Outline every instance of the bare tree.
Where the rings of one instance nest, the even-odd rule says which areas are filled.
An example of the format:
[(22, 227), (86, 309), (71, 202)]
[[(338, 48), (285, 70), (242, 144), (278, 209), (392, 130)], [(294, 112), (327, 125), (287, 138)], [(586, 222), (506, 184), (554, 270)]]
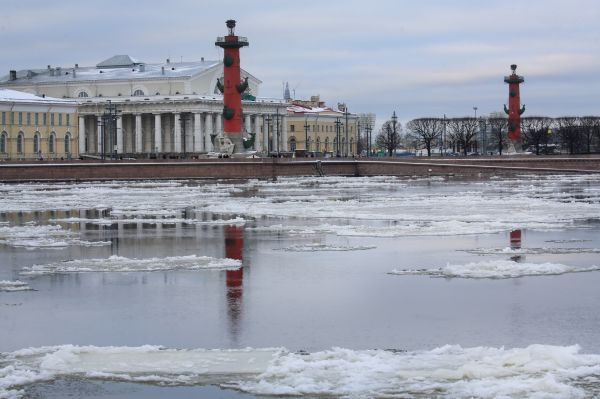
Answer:
[(414, 139), (419, 146), (424, 146), (427, 151), (427, 155), (431, 157), (431, 151), (432, 143), (440, 138), (443, 130), (443, 120), (438, 118), (419, 118), (411, 120), (407, 123), (406, 127), (409, 132), (408, 135)]
[(568, 116), (560, 117), (555, 119), (563, 145), (567, 146), (569, 154), (575, 154), (578, 150), (580, 146), (581, 142), (581, 138), (579, 121), (579, 117)]
[(450, 140), (455, 142), (463, 152), (467, 156), (468, 151), (472, 145), (477, 135), (479, 124), (478, 119), (467, 117), (461, 118), (453, 118), (448, 120), (448, 127)]
[(396, 149), (400, 147), (401, 137), (401, 125), (396, 120), (392, 119), (385, 122), (382, 126), (380, 130), (375, 139), (376, 144), (387, 152), (389, 156), (393, 156)]
[(491, 130), (491, 134), (493, 139), (496, 144), (498, 152), (501, 156), (504, 146), (506, 145), (507, 139), (508, 120), (507, 117), (500, 113), (496, 113), (495, 115), (491, 116), (488, 120)]
[(600, 118), (595, 116), (584, 116), (580, 118), (580, 122), (583, 138), (587, 153), (592, 153), (592, 143), (594, 139), (600, 131)]
[(548, 143), (548, 132), (553, 122), (552, 118), (540, 116), (529, 116), (521, 119), (522, 125), (522, 132), (523, 142), (525, 146), (534, 147), (536, 155), (539, 155), (541, 146)]

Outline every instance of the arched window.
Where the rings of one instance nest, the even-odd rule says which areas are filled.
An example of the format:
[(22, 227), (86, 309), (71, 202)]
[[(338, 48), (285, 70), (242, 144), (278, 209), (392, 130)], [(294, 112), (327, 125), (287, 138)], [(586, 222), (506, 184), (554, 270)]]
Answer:
[(6, 132), (2, 132), (0, 135), (0, 153), (6, 153), (7, 141), (7, 134)]
[(51, 133), (50, 133), (48, 141), (48, 149), (49, 153), (54, 153), (55, 151), (55, 133), (53, 132)]
[(18, 154), (22, 154), (23, 152), (24, 136), (23, 132), (19, 132), (17, 136), (17, 152)]
[(296, 149), (296, 140), (293, 136), (289, 141), (289, 145), (290, 151), (295, 151)]
[(139, 89), (136, 89), (133, 94), (133, 96), (144, 96), (144, 94), (143, 90)]
[(85, 91), (81, 91), (78, 93), (78, 97), (80, 98), (84, 98), (89, 97), (88, 93)]
[(70, 133), (66, 133), (64, 139), (64, 152), (65, 154), (69, 154), (71, 151), (71, 137)]
[(321, 142), (320, 137), (317, 137), (316, 142), (316, 151), (319, 152), (321, 151)]
[(326, 137), (325, 142), (325, 152), (329, 152), (330, 151), (329, 144), (330, 146), (330, 142), (329, 137)]
[(39, 133), (35, 133), (33, 137), (33, 150), (34, 154), (38, 154), (38, 153), (40, 150), (40, 138)]

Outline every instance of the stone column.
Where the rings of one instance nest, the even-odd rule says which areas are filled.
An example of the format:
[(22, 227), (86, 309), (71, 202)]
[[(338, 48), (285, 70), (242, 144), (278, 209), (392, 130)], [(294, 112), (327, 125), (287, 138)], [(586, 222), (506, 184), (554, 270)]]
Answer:
[(213, 114), (211, 113), (207, 113), (205, 118), (205, 150), (208, 152), (213, 150), (213, 146), (211, 140), (211, 135), (213, 132)]
[(252, 133), (251, 119), (251, 115), (250, 114), (246, 114), (245, 117), (245, 129), (247, 134)]
[(261, 133), (261, 126), (262, 128), (261, 119), (259, 114), (255, 115), (254, 125), (254, 129), (256, 134), (255, 139), (254, 148), (257, 152), (262, 150), (262, 137), (263, 133)]
[(197, 153), (199, 152), (203, 152), (204, 150), (204, 140), (202, 136), (201, 123), (201, 114), (196, 112), (195, 114), (194, 112), (194, 144), (193, 151)]
[(86, 152), (85, 145), (86, 141), (85, 122), (85, 117), (81, 115), (80, 115), (78, 119), (78, 125), (79, 125), (78, 129), (79, 141), (79, 153), (80, 155), (85, 153)]
[(264, 151), (267, 152), (269, 151), (269, 135), (273, 132), (270, 132), (269, 121), (268, 123), (269, 116), (267, 115), (263, 115), (263, 135)]
[[(122, 121), (122, 117), (120, 114), (117, 118), (116, 125), (116, 151), (119, 155), (123, 153), (123, 132)], [(113, 150), (114, 153), (114, 149), (110, 149)]]
[(174, 131), (174, 152), (178, 153), (182, 152), (181, 121), (180, 117), (180, 113), (174, 113), (174, 124), (175, 122)]
[(135, 114), (135, 152), (138, 153), (142, 153), (143, 151), (142, 130), (142, 115), (138, 113), (139, 114)]
[(282, 140), (281, 147), (281, 151), (288, 151), (288, 143), (287, 122), (287, 116), (283, 115), (281, 119), (281, 123), (280, 125), (282, 134), (281, 135), (281, 142)]
[(214, 132), (218, 135), (222, 135), (223, 131), (222, 115), (221, 113), (217, 113), (215, 116), (216, 120), (216, 132)]
[(152, 149), (158, 153), (162, 152), (162, 139), (161, 118), (161, 114), (155, 114), (155, 147), (156, 148)]
[(272, 144), (272, 152), (277, 152), (281, 150), (281, 146), (278, 146), (278, 140), (280, 140), (281, 130), (281, 120), (278, 121), (279, 116), (276, 113), (272, 120), (271, 138)]
[(96, 153), (100, 154), (104, 152), (103, 143), (103, 125), (102, 116), (98, 114), (97, 119), (97, 149)]

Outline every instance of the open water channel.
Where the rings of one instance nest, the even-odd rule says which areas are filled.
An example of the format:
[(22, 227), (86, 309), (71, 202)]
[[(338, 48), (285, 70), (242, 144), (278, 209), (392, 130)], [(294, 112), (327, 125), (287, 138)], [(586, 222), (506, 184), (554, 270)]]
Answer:
[(244, 398), (298, 395), (306, 397), (491, 398), (595, 398), (600, 390), (600, 175), (521, 176), (478, 179), (377, 177), (371, 178), (312, 177), (261, 181), (175, 181), (0, 184), (0, 398)]

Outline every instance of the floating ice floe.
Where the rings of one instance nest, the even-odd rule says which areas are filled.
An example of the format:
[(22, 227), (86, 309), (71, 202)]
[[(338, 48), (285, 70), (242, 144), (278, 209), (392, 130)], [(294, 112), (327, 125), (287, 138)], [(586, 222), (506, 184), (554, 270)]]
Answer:
[(356, 251), (367, 250), (376, 248), (376, 246), (343, 246), (324, 244), (306, 244), (302, 245), (295, 245), (287, 247), (282, 249), (283, 251), (294, 252), (307, 252), (330, 251)]
[(28, 283), (18, 280), (11, 281), (5, 280), (0, 280), (0, 292), (5, 291), (5, 292), (26, 291), (32, 290), (32, 289), (28, 284)]
[(129, 224), (147, 224), (151, 225), (168, 224), (174, 224), (209, 225), (242, 225), (246, 223), (245, 219), (239, 217), (231, 219), (224, 219), (204, 220), (173, 217), (151, 218), (98, 218), (92, 219), (76, 217), (72, 217), (68, 218), (59, 218), (50, 220), (51, 223), (73, 223), (71, 224), (88, 223), (98, 225)]
[(121, 381), (175, 385), (194, 385), (217, 384), (224, 388), (231, 388), (257, 395), (276, 395), (363, 398), (367, 397), (508, 398), (526, 397), (547, 398), (592, 398), (600, 394), (600, 354), (583, 354), (578, 346), (531, 345), (525, 348), (508, 349), (483, 347), (465, 348), (455, 345), (449, 345), (427, 351), (352, 350), (339, 348), (311, 353), (292, 353), (282, 349), (205, 350), (201, 349), (183, 350), (169, 349), (153, 346), (129, 347), (64, 346), (31, 348), (0, 354), (0, 398), (25, 398), (28, 386), (37, 382), (68, 378)]
[(557, 248), (553, 247), (531, 248), (517, 248), (506, 247), (502, 248), (481, 248), (464, 250), (464, 252), (481, 255), (521, 255), (519, 254), (527, 255), (550, 254), (567, 254), (590, 253), (600, 253), (600, 249), (596, 248)]
[(88, 241), (79, 239), (77, 236), (57, 225), (45, 225), (25, 224), (27, 225), (9, 226), (0, 226), (0, 244), (16, 247), (20, 247), (28, 249), (45, 248), (61, 248), (72, 245), (89, 246), (99, 246), (110, 245), (110, 242), (100, 241)]
[(241, 261), (234, 259), (192, 255), (158, 258), (136, 259), (113, 255), (108, 258), (72, 260), (24, 267), (20, 274), (26, 276), (31, 276), (53, 274), (100, 272), (147, 272), (181, 270), (187, 270), (192, 271), (212, 269), (236, 269), (241, 267)]
[(449, 264), (441, 268), (427, 269), (394, 269), (388, 274), (399, 275), (424, 275), (436, 277), (492, 279), (501, 279), (522, 277), (529, 276), (538, 276), (559, 275), (569, 273), (587, 272), (600, 271), (600, 266), (577, 267), (560, 264), (548, 263), (534, 264), (536, 263), (523, 263), (506, 260), (492, 260), (490, 261), (476, 262), (459, 265), (455, 265)]

